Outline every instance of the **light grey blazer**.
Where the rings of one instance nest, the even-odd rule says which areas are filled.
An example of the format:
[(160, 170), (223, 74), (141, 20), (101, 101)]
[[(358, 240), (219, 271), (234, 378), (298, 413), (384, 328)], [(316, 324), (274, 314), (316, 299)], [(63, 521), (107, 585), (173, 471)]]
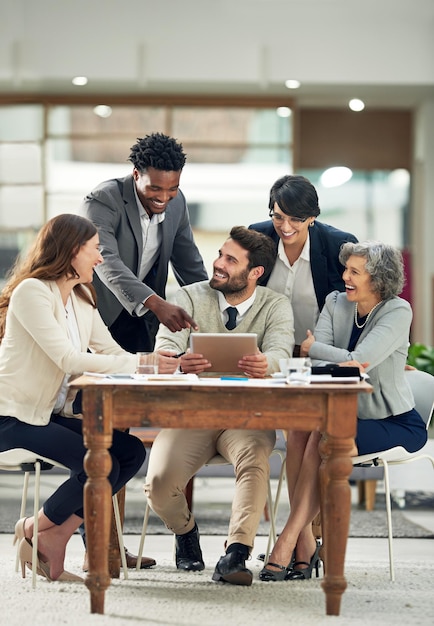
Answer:
[(409, 342), (409, 335), (412, 318), (412, 311), (408, 302), (398, 297), (394, 297), (384, 302), (375, 310), (363, 330), (354, 350), (350, 353), (348, 346), (354, 323), (354, 304), (348, 301), (345, 293), (334, 291), (328, 295), (314, 332), (315, 340), (309, 354), (314, 365), (319, 365), (356, 360), (361, 363), (369, 362), (366, 370), (370, 377), (369, 381), (374, 389), (372, 394), (363, 393), (358, 396), (358, 418), (363, 419), (381, 419), (410, 411), (415, 405), (412, 393), (404, 374)]
[(168, 274), (168, 267), (170, 262), (176, 278), (180, 286), (207, 279), (207, 275), (202, 258), (194, 241), (185, 198), (181, 191), (169, 203), (165, 212), (165, 220), (161, 223), (162, 243), (158, 260), (143, 283), (137, 277), (141, 262), (143, 247), (140, 217), (134, 193), (134, 183), (132, 175), (122, 178), (109, 180), (102, 183), (86, 196), (80, 212), (93, 222), (98, 229), (104, 262), (95, 269), (94, 287), (97, 293), (99, 310), (105, 323), (110, 327), (124, 308), (132, 315), (138, 305), (155, 292), (164, 299)]

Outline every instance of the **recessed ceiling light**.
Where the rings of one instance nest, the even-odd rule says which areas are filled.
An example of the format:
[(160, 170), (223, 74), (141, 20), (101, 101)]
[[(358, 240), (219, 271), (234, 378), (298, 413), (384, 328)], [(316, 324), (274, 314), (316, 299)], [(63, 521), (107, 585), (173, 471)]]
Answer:
[(323, 172), (320, 178), (320, 181), (323, 186), (327, 188), (339, 186), (347, 182), (351, 179), (352, 175), (352, 170), (347, 167), (341, 166), (337, 166), (329, 168)]
[(84, 76), (77, 76), (72, 79), (72, 83), (77, 86), (83, 86), (87, 84), (88, 82), (88, 78)]
[(96, 115), (103, 118), (107, 118), (111, 116), (112, 112), (112, 108), (110, 106), (106, 105), (96, 105), (93, 110)]
[(301, 84), (300, 81), (299, 81), (295, 79), (290, 79), (285, 81), (285, 86), (289, 89), (297, 89), (299, 88)]
[(285, 106), (280, 106), (282, 107), (278, 107), (276, 111), (278, 116), (283, 118), (287, 118), (291, 116), (292, 112), (290, 108)]
[(405, 169), (396, 169), (391, 172), (388, 176), (390, 183), (394, 186), (398, 188), (403, 188), (403, 189), (407, 188), (410, 183), (410, 173)]
[(356, 111), (357, 112), (362, 111), (365, 107), (365, 106), (364, 102), (360, 99), (354, 98), (349, 101), (349, 107), (352, 111)]

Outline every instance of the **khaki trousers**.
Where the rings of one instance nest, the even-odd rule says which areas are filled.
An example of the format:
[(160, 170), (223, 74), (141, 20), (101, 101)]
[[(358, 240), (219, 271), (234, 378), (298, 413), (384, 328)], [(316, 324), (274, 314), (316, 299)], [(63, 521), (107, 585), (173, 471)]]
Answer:
[(269, 476), (269, 458), (275, 443), (275, 431), (255, 430), (211, 430), (163, 429), (156, 437), (151, 450), (146, 481), (144, 489), (152, 509), (175, 534), (182, 535), (192, 530), (195, 524), (194, 516), (188, 507), (184, 492), (187, 483), (212, 457), (219, 454), (232, 464), (234, 468), (236, 482), (228, 533), (227, 545), (237, 542), (252, 548), (257, 530), (266, 501)]

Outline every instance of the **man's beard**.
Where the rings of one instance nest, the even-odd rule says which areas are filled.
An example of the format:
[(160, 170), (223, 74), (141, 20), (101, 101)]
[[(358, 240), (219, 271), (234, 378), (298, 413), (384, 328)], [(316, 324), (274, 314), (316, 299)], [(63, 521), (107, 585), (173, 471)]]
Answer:
[(247, 278), (250, 270), (246, 270), (246, 271), (239, 275), (240, 276), (230, 278), (226, 283), (222, 284), (218, 281), (216, 281), (212, 277), (209, 282), (210, 287), (221, 292), (226, 295), (239, 294), (247, 290), (248, 283)]

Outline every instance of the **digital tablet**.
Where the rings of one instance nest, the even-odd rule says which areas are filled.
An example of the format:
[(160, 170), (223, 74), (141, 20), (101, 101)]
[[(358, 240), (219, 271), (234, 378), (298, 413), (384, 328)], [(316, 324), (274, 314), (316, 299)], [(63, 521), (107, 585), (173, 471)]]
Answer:
[(238, 362), (243, 356), (255, 354), (257, 351), (257, 333), (192, 333), (190, 337), (190, 352), (202, 354), (212, 365), (212, 369), (208, 369), (203, 373), (210, 372), (234, 372), (241, 373), (238, 367)]

